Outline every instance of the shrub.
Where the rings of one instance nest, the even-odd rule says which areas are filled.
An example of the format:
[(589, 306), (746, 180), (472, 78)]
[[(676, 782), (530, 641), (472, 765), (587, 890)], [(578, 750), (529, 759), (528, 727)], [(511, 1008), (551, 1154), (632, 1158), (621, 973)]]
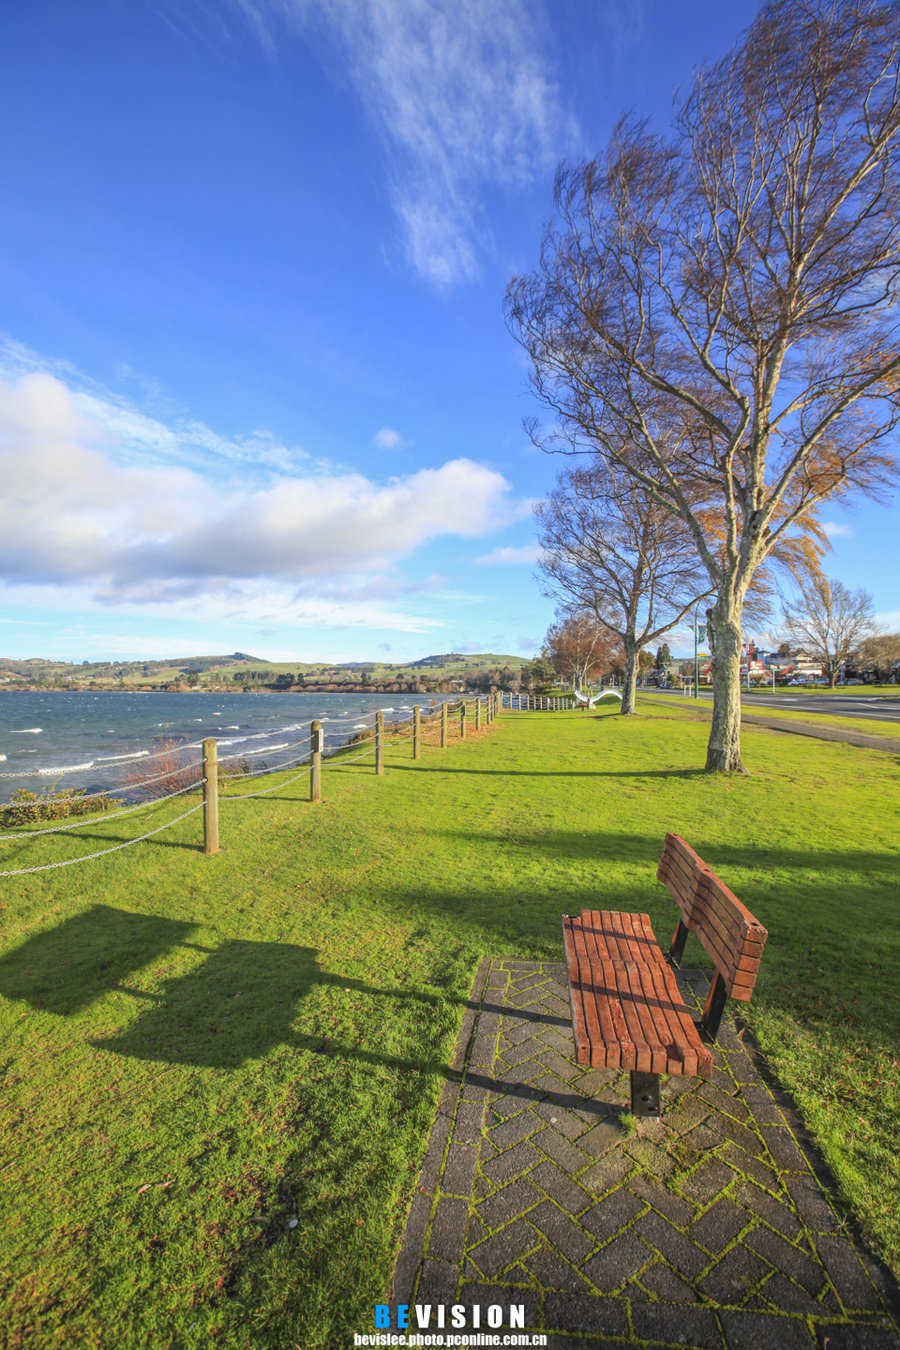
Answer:
[(0, 825), (14, 827), (40, 821), (61, 819), (107, 811), (123, 804), (123, 799), (116, 799), (105, 792), (88, 797), (85, 789), (58, 789), (55, 782), (39, 793), (17, 788), (8, 804), (0, 808)]
[(154, 739), (152, 753), (147, 759), (133, 764), (129, 767), (125, 780), (125, 786), (130, 796), (142, 800), (151, 800), (163, 797), (192, 786), (199, 786), (203, 778), (201, 757), (198, 750), (190, 748), (186, 740), (172, 737)]

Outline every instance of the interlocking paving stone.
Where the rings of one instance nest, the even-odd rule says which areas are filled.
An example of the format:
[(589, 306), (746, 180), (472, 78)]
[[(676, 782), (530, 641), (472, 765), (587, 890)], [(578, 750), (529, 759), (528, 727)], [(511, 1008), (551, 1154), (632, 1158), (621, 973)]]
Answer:
[(612, 1240), (598, 1253), (583, 1264), (581, 1270), (602, 1293), (610, 1293), (655, 1259), (655, 1255), (634, 1231), (628, 1230)]
[(564, 1210), (573, 1215), (579, 1215), (591, 1202), (593, 1197), (551, 1161), (545, 1160), (529, 1173), (529, 1179), (540, 1186), (542, 1190)]
[(482, 1066), (489, 1068), (493, 1065), (496, 1049), (496, 1043), (495, 1038), (482, 1035), (474, 1037), (470, 1050), (469, 1061), (469, 1067)]
[(597, 1158), (608, 1152), (610, 1148), (621, 1141), (622, 1133), (622, 1128), (617, 1122), (609, 1121), (603, 1121), (578, 1138), (578, 1147), (589, 1153), (592, 1158)]
[(488, 1229), (493, 1230), (506, 1223), (534, 1206), (544, 1198), (539, 1190), (526, 1178), (520, 1176), (486, 1200), (482, 1201), (477, 1212)]
[(641, 1273), (640, 1283), (660, 1300), (667, 1303), (693, 1303), (697, 1301), (696, 1296), (690, 1283), (679, 1276), (663, 1261), (659, 1261)]
[(693, 1218), (695, 1211), (693, 1206), (667, 1189), (654, 1177), (639, 1172), (628, 1178), (628, 1189), (641, 1199), (646, 1201), (656, 1210), (661, 1213), (678, 1227), (683, 1228)]
[(778, 1088), (755, 1047), (726, 1027), (715, 1050), (712, 1082), (676, 1077), (662, 1080), (663, 1119), (626, 1130), (621, 1119), (629, 1098), (628, 1073), (576, 1066), (568, 1012), (558, 1017), (564, 993), (560, 963), (482, 963), (453, 1065), (468, 1064), (466, 1073), (448, 1075), (389, 1295), (392, 1302), (527, 1304), (527, 1328), (543, 1331), (558, 1350), (595, 1350), (634, 1343), (665, 1350), (685, 1345), (714, 1350), (808, 1350), (817, 1345), (832, 1350), (900, 1350), (893, 1277), (870, 1254), (857, 1249), (817, 1177), (825, 1175), (788, 1098)]
[(474, 1145), (460, 1145), (450, 1144), (441, 1183), (441, 1191), (447, 1194), (468, 1197), (471, 1193), (478, 1156), (478, 1148)]
[(813, 1177), (809, 1175), (788, 1176), (785, 1180), (785, 1186), (796, 1207), (800, 1217), (811, 1232), (834, 1233), (838, 1227), (837, 1217)]
[(753, 1292), (763, 1277), (769, 1273), (770, 1267), (758, 1256), (745, 1246), (738, 1244), (720, 1258), (712, 1270), (699, 1281), (696, 1287), (709, 1299), (720, 1305), (741, 1305)]
[(574, 1037), (571, 1032), (567, 1034), (556, 1028), (549, 1028), (543, 1035), (542, 1039), (548, 1047), (569, 1058), (574, 1058)]
[(543, 1049), (543, 1045), (538, 1038), (532, 1036), (520, 1040), (502, 1052), (502, 1060), (509, 1065), (513, 1065), (525, 1062), (538, 1056)]
[(733, 1084), (731, 1084), (732, 1091), (725, 1090), (711, 1081), (703, 1084), (698, 1091), (698, 1097), (716, 1110), (740, 1121), (746, 1120), (749, 1114), (749, 1108), (743, 1100), (733, 1092)]
[(533, 1137), (533, 1142), (548, 1156), (573, 1175), (588, 1165), (592, 1158), (582, 1153), (558, 1132), (555, 1126), (548, 1126), (541, 1133)]
[(426, 1260), (423, 1265), (419, 1286), (419, 1300), (424, 1303), (442, 1303), (450, 1306), (454, 1302), (458, 1279), (458, 1265), (454, 1262)]
[(645, 1240), (653, 1245), (659, 1253), (664, 1255), (678, 1272), (688, 1279), (695, 1279), (709, 1263), (709, 1257), (693, 1242), (654, 1211), (650, 1210), (634, 1222), (633, 1229)]
[(463, 1103), (458, 1108), (454, 1124), (453, 1137), (454, 1142), (461, 1143), (477, 1143), (480, 1139), (484, 1116), (484, 1106), (476, 1103)]
[(523, 1219), (518, 1219), (492, 1236), (486, 1239), (471, 1250), (469, 1256), (483, 1274), (490, 1278), (501, 1274), (507, 1267), (540, 1244), (540, 1235)]
[(646, 1210), (646, 1204), (635, 1196), (629, 1189), (621, 1188), (612, 1193), (581, 1216), (580, 1223), (586, 1229), (600, 1242), (604, 1242), (625, 1228), (640, 1214)]
[(805, 1172), (809, 1170), (808, 1163), (787, 1126), (760, 1126), (760, 1131), (772, 1157), (781, 1170), (795, 1172)]
[(814, 1350), (816, 1341), (805, 1322), (798, 1318), (762, 1314), (746, 1311), (728, 1311), (721, 1314), (728, 1350)]
[(709, 1251), (717, 1255), (747, 1226), (750, 1216), (742, 1209), (727, 1197), (722, 1197), (689, 1228), (688, 1235), (694, 1241), (699, 1243)]
[(460, 1291), (459, 1301), (468, 1309), (477, 1304), (484, 1310), (492, 1304), (498, 1305), (507, 1310), (512, 1305), (523, 1305), (526, 1326), (536, 1326), (537, 1312), (537, 1298), (531, 1290), (520, 1288), (510, 1289), (500, 1286), (477, 1283), (464, 1283)]
[(514, 1147), (503, 1152), (482, 1167), (483, 1172), (493, 1184), (499, 1186), (511, 1180), (531, 1166), (542, 1160), (540, 1155), (530, 1142), (523, 1141)]
[(624, 1304), (611, 1300), (587, 1296), (550, 1294), (545, 1300), (545, 1321), (548, 1329), (621, 1337), (628, 1335), (627, 1314)]
[(820, 1323), (817, 1329), (820, 1336), (820, 1344), (828, 1350), (897, 1350), (898, 1338), (891, 1329), (860, 1323), (852, 1324), (836, 1323)]
[(728, 1144), (718, 1150), (718, 1157), (728, 1163), (739, 1175), (751, 1177), (761, 1185), (772, 1192), (782, 1189), (778, 1174), (760, 1158), (749, 1154), (731, 1141)]
[(674, 1307), (649, 1302), (632, 1305), (632, 1315), (636, 1337), (672, 1345), (686, 1344), (706, 1350), (720, 1350), (723, 1340), (712, 1311), (700, 1308), (679, 1306)]
[(757, 1228), (743, 1238), (744, 1243), (799, 1285), (812, 1297), (819, 1296), (825, 1283), (825, 1275), (821, 1265), (782, 1237), (768, 1229)]
[(564, 1291), (575, 1293), (592, 1293), (590, 1284), (576, 1270), (557, 1253), (549, 1248), (543, 1247), (523, 1258), (522, 1264), (535, 1278), (542, 1289)]
[(502, 1086), (518, 1084), (527, 1084), (545, 1075), (546, 1071), (544, 1065), (537, 1059), (531, 1058), (519, 1063), (507, 1064), (499, 1061), (495, 1069), (498, 1080)]
[(431, 1232), (428, 1243), (428, 1253), (431, 1258), (444, 1261), (458, 1262), (462, 1254), (469, 1209), (468, 1202), (462, 1199), (442, 1198), (437, 1203)]
[(747, 1153), (753, 1156), (764, 1156), (765, 1147), (763, 1142), (755, 1131), (748, 1128), (743, 1124), (727, 1115), (722, 1114), (718, 1116), (711, 1127), (725, 1139), (730, 1139)]
[(822, 1236), (815, 1239), (815, 1245), (819, 1256), (824, 1263), (838, 1295), (845, 1308), (864, 1310), (874, 1309), (879, 1306), (880, 1300), (874, 1286), (868, 1278), (856, 1254), (845, 1240), (836, 1237)]
[(542, 1204), (528, 1213), (528, 1221), (550, 1240), (557, 1250), (568, 1260), (577, 1265), (582, 1261), (595, 1245), (593, 1238), (589, 1237), (579, 1225), (549, 1200), (545, 1200)]
[(557, 1051), (548, 1048), (541, 1054), (540, 1059), (545, 1068), (555, 1074), (565, 1082), (570, 1082), (581, 1075), (581, 1067), (562, 1057)]
[(760, 1295), (763, 1301), (775, 1310), (807, 1316), (821, 1316), (823, 1311), (827, 1311), (820, 1300), (812, 1298), (801, 1288), (783, 1274), (776, 1272), (761, 1286)]
[(573, 1113), (553, 1102), (537, 1102), (533, 1108), (534, 1114), (540, 1116), (543, 1122), (552, 1124), (554, 1129), (571, 1140), (575, 1139), (584, 1134), (586, 1128), (584, 1122)]
[(531, 1111), (527, 1109), (509, 1118), (502, 1124), (496, 1126), (491, 1130), (490, 1138), (495, 1147), (502, 1149), (510, 1147), (544, 1128), (544, 1121), (540, 1119)]
[(737, 1200), (751, 1214), (759, 1217), (769, 1226), (778, 1230), (790, 1240), (795, 1240), (803, 1230), (801, 1222), (794, 1211), (781, 1201), (777, 1200), (752, 1182), (745, 1180), (738, 1183), (734, 1193)]

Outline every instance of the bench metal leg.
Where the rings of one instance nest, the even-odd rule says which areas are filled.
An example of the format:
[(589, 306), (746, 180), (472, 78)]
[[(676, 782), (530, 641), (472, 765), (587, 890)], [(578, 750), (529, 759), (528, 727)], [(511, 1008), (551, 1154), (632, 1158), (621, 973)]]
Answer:
[(660, 1114), (660, 1101), (659, 1074), (635, 1071), (631, 1071), (630, 1077), (631, 1083), (631, 1111), (634, 1116), (644, 1118), (658, 1118)]
[(728, 997), (727, 987), (721, 975), (717, 972), (710, 987), (703, 1014), (699, 1024), (701, 1031), (709, 1041), (715, 1042), (717, 1037)]

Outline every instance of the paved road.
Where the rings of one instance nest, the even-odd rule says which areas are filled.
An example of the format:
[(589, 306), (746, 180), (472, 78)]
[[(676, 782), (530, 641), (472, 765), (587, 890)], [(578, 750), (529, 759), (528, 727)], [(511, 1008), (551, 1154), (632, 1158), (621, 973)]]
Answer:
[[(800, 713), (804, 711), (864, 719), (900, 723), (900, 695), (839, 695), (806, 693), (800, 690), (779, 692), (774, 695), (744, 690), (742, 694), (742, 706), (747, 710), (762, 712), (773, 709), (787, 710)], [(669, 691), (647, 690), (653, 693), (663, 693)], [(672, 697), (683, 698), (679, 692)]]
[(779, 708), (797, 712), (807, 711), (842, 716), (900, 723), (900, 695), (849, 695), (809, 694), (799, 691), (787, 691), (770, 695), (744, 691), (742, 695), (742, 705), (748, 709), (763, 711), (767, 708)]

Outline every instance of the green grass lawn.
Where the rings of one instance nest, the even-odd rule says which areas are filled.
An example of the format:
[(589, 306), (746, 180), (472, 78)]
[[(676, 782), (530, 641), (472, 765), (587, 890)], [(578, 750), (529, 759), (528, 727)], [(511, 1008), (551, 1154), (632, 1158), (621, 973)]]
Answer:
[[(749, 1021), (783, 1083), (792, 1091), (875, 1248), (900, 1271), (900, 1180), (896, 1166), (900, 945), (897, 921), (897, 757), (760, 730), (744, 730), (744, 755), (751, 777), (705, 776), (706, 726), (683, 709), (645, 704), (642, 716), (623, 720), (614, 712), (507, 715), (481, 736), (411, 761), (408, 743), (389, 751), (385, 778), (376, 779), (370, 763), (324, 770), (324, 803), (309, 805), (304, 778), (259, 800), (220, 804), (221, 854), (199, 852), (199, 814), (138, 846), (79, 866), (7, 879), (0, 912), (0, 1095), (4, 1124), (0, 1177), (0, 1322), (10, 1345), (280, 1346), (330, 1349), (370, 1326), (372, 1304), (384, 1295), (470, 983), (480, 958), (561, 956), (560, 914), (589, 905), (648, 910), (662, 942), (674, 928), (675, 906), (654, 876), (665, 830), (682, 832), (771, 931)], [(184, 807), (179, 801), (119, 821), (87, 820), (68, 835), (0, 845), (0, 871), (90, 852), (147, 830)]]

